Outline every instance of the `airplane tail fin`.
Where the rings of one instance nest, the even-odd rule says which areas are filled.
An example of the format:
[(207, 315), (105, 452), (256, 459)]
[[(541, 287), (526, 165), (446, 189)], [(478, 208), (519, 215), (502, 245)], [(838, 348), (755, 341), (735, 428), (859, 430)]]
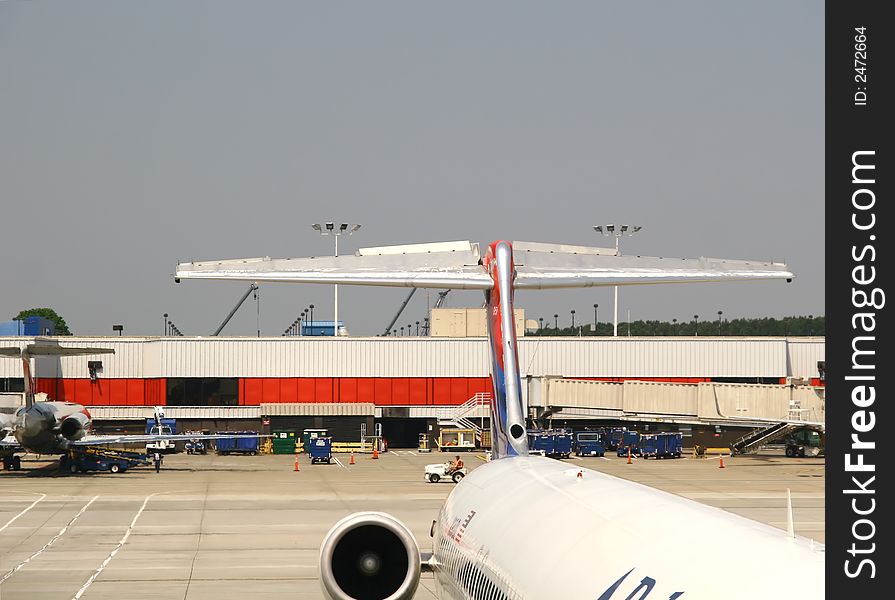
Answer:
[(113, 354), (115, 350), (108, 348), (73, 347), (61, 347), (56, 340), (36, 338), (35, 343), (29, 344), (22, 348), (17, 346), (0, 348), (0, 357), (20, 358), (22, 362), (25, 392), (25, 404), (28, 409), (34, 404), (35, 385), (31, 369), (30, 358), (37, 356), (75, 356), (101, 354)]

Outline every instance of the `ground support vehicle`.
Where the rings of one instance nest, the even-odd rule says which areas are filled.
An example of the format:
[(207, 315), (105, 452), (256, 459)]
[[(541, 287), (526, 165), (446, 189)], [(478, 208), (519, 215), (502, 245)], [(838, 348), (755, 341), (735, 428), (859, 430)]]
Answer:
[[(176, 431), (176, 420), (172, 418), (163, 418), (164, 412), (159, 411), (157, 407), (155, 418), (147, 418), (145, 432), (148, 435), (173, 435)], [(159, 440), (146, 443), (146, 453), (151, 454), (155, 452), (162, 454), (168, 454), (177, 452), (175, 442), (171, 440)]]
[(311, 440), (308, 450), (312, 465), (319, 462), (332, 463), (332, 437), (317, 437)]
[(259, 441), (258, 432), (252, 431), (225, 431), (218, 434), (247, 435), (252, 435), (255, 437), (231, 438), (219, 438), (215, 440), (216, 452), (221, 455), (238, 454), (247, 454), (254, 455), (258, 454), (260, 442)]
[(418, 448), (418, 452), (422, 453), (423, 452), (431, 452), (431, 448), (429, 442), (429, 438), (428, 434), (424, 433), (420, 433), (419, 436)]
[(446, 463), (439, 463), (426, 465), (424, 473), (425, 480), (430, 483), (436, 483), (443, 479), (450, 478), (454, 483), (458, 483), (467, 473), (467, 469), (464, 467), (457, 470), (451, 471), (451, 462)]
[(583, 431), (576, 433), (575, 440), (575, 452), (576, 456), (596, 456), (600, 457), (604, 456), (606, 449), (604, 445), (604, 434), (596, 431)]
[(439, 448), (442, 452), (449, 452), (461, 450), (474, 450), (476, 446), (475, 429), (444, 428), (439, 433), (439, 438), (438, 442)]
[[(200, 454), (204, 455), (207, 454), (208, 448), (208, 441), (201, 439), (191, 439), (185, 443), (184, 448), (187, 454)], [(210, 430), (198, 430), (196, 431), (187, 431), (185, 434), (209, 435)]]
[(677, 458), (681, 456), (682, 452), (682, 434), (674, 432), (664, 432), (655, 434), (644, 434), (640, 436), (639, 444), (642, 458), (652, 457), (657, 458)]
[(132, 467), (149, 465), (150, 462), (145, 454), (133, 452), (128, 452), (88, 446), (75, 450), (71, 450), (60, 458), (60, 470), (72, 473), (96, 471), (108, 471), (112, 473), (123, 472)]
[(785, 439), (786, 448), (785, 452), (787, 457), (814, 457), (824, 455), (824, 435), (816, 430), (805, 428), (796, 431)]

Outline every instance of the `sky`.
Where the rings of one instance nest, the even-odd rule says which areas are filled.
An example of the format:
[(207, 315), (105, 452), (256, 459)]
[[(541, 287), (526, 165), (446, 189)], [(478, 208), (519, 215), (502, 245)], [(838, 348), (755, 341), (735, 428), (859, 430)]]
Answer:
[[(78, 335), (113, 335), (112, 324), (123, 324), (125, 335), (162, 335), (165, 312), (185, 335), (211, 335), (249, 284), (206, 281), (172, 282), (176, 261), (257, 256), (296, 257), (333, 253), (333, 240), (313, 232), (311, 223), (331, 221), (363, 224), (354, 236), (340, 240), (341, 255), (365, 246), (459, 240), (487, 243), (499, 239), (610, 246), (591, 226), (608, 223), (641, 225), (640, 233), (620, 240), (622, 254), (785, 260), (797, 276), (791, 284), (779, 282), (651, 286), (620, 289), (618, 319), (715, 320), (720, 309), (726, 318), (824, 314), (824, 4), (810, 1), (544, 2), (265, 2), (209, 1), (103, 2), (0, 1), (0, 322), (32, 307), (52, 306)], [(309, 304), (317, 320), (333, 318), (332, 286), (267, 283), (236, 315), (222, 334), (276, 336), (280, 336)], [(532, 319), (586, 322), (612, 320), (612, 288), (517, 293), (516, 304)], [(340, 287), (339, 315), (352, 335), (379, 335), (393, 317), (408, 290)], [(422, 321), (438, 293), (418, 290), (395, 327)], [(480, 292), (450, 292), (445, 307), (481, 306)]]

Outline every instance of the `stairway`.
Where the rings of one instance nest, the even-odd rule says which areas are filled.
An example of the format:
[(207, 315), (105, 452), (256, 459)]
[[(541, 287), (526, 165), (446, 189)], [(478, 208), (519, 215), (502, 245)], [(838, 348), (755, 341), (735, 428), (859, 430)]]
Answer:
[(735, 441), (729, 446), (734, 454), (742, 454), (756, 451), (759, 446), (770, 443), (787, 435), (793, 431), (805, 426), (801, 424), (789, 422), (780, 422), (761, 429), (756, 429)]
[(489, 392), (479, 392), (464, 403), (455, 407), (450, 407), (441, 412), (438, 416), (438, 424), (441, 426), (452, 426), (464, 429), (472, 429), (475, 433), (476, 443), (482, 444), (482, 428), (468, 416), (472, 412), (480, 407), (490, 405), (491, 395)]

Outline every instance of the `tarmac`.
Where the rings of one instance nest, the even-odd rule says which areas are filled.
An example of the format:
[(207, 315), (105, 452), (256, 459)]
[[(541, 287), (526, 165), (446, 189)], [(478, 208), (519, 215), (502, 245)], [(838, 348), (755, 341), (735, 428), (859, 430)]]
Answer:
[[(298, 473), (292, 455), (227, 456), (178, 454), (165, 457), (160, 473), (148, 466), (121, 473), (59, 474), (47, 458), (26, 457), (21, 472), (0, 472), (0, 600), (63, 600), (138, 599), (218, 600), (241, 597), (259, 599), (317, 599), (323, 597), (316, 573), (319, 545), (332, 524), (345, 515), (362, 510), (382, 510), (399, 518), (413, 531), (423, 551), (430, 551), (429, 528), (441, 505), (456, 484), (446, 480), (432, 485), (423, 479), (423, 465), (450, 459), (454, 455), (391, 449), (374, 461), (369, 454), (355, 456), (355, 465), (349, 465), (349, 455), (335, 455), (339, 462), (313, 465), (301, 454)], [(785, 458), (782, 453), (770, 452), (758, 455), (725, 457), (722, 470), (718, 456), (657, 460), (585, 457), (565, 461), (629, 479), (785, 529), (787, 488), (791, 492), (796, 533), (824, 542), (824, 458)], [(702, 559), (710, 561), (732, 551), (736, 543), (707, 544)], [(432, 574), (423, 574), (415, 599), (436, 599)], [(483, 454), (469, 453), (463, 460), (471, 470), (484, 464)]]

